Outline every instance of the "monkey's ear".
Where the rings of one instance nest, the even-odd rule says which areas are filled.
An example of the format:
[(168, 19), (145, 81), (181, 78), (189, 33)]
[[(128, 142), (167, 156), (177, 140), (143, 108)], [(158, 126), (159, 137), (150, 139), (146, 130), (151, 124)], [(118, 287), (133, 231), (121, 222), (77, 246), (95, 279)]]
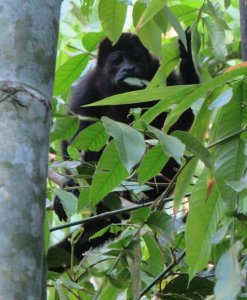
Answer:
[(107, 57), (112, 51), (112, 42), (107, 38), (103, 39), (99, 45), (98, 50), (97, 62), (97, 66), (100, 68), (104, 66), (105, 62), (105, 61)]

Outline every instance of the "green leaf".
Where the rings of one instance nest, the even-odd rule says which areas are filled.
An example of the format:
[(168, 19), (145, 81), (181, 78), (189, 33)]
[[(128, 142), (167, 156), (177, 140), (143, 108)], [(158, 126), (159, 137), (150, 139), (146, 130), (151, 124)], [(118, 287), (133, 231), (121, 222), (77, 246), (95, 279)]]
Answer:
[[(148, 89), (153, 87), (162, 86), (166, 86), (166, 80), (167, 78), (175, 68), (177, 66), (179, 59), (179, 51), (177, 41), (176, 42), (172, 42), (164, 44), (162, 48), (162, 58), (160, 62), (160, 66), (148, 87)], [(162, 99), (165, 96), (163, 95)]]
[(164, 212), (160, 211), (154, 211), (156, 212), (152, 212), (147, 221), (147, 225), (151, 228), (156, 231), (163, 236), (167, 238), (167, 237), (171, 239), (172, 239), (174, 231), (173, 221), (171, 216), (170, 216)]
[[(244, 154), (245, 143), (238, 135), (220, 144), (215, 147), (215, 162), (214, 160), (215, 176), (216, 182), (222, 197), (225, 203), (227, 213), (232, 213), (235, 209), (235, 202), (236, 192), (231, 187), (227, 185), (226, 181), (238, 181), (242, 178), (247, 161), (246, 157)], [(220, 109), (212, 128), (214, 138), (214, 142), (220, 139), (240, 130), (242, 121), (242, 102), (244, 96), (242, 92), (242, 83), (234, 84), (232, 101)]]
[(80, 155), (79, 151), (75, 148), (71, 146), (68, 146), (67, 149), (67, 151), (71, 159), (76, 160), (80, 160)]
[(166, 134), (160, 130), (155, 128), (156, 127), (148, 126), (148, 130), (154, 134), (159, 140), (161, 144), (163, 151), (170, 157), (172, 157), (180, 164), (182, 158), (185, 150), (185, 146), (184, 144), (180, 142), (180, 140), (175, 137), (171, 136), (170, 136)]
[(197, 272), (203, 269), (209, 260), (212, 246), (211, 243), (212, 236), (216, 233), (217, 225), (219, 219), (222, 213), (223, 207), (221, 198), (216, 187), (214, 187), (208, 199), (207, 191), (207, 180), (206, 171), (204, 171), (199, 178), (191, 196), (190, 203), (190, 210), (187, 218), (185, 235), (186, 245), (186, 260), (189, 266), (189, 276), (190, 280), (194, 277)]
[(228, 82), (229, 81), (233, 81), (235, 77), (237, 77), (246, 74), (247, 70), (247, 67), (240, 67), (238, 68), (224, 73), (218, 76), (204, 84), (197, 85), (197, 86), (192, 93), (184, 97), (183, 101), (178, 104), (172, 111), (168, 116), (165, 122), (165, 129), (167, 130), (176, 122), (183, 112), (190, 108), (195, 101), (206, 96), (210, 90), (214, 90), (215, 88)]
[(205, 23), (209, 33), (209, 37), (211, 41), (214, 52), (215, 57), (220, 60), (223, 61), (225, 61), (225, 57), (227, 56), (227, 50), (225, 40), (225, 31), (223, 26), (218, 22), (217, 23), (211, 18), (207, 17), (203, 19)]
[(57, 139), (65, 140), (69, 140), (75, 133), (78, 130), (79, 126), (79, 122), (78, 118), (65, 116), (67, 117), (62, 117), (56, 118), (51, 130), (51, 135), (50, 139), (52, 143), (54, 141)]
[[(145, 23), (145, 25), (140, 28), (137, 33), (144, 46), (156, 55), (159, 56), (161, 52), (161, 31), (159, 27), (156, 24), (154, 20), (150, 19), (149, 21)], [(133, 22), (136, 27), (141, 17), (147, 6), (143, 3), (139, 2), (136, 2), (134, 6), (133, 13)]]
[(167, 86), (163, 87), (149, 88), (142, 90), (134, 91), (121, 94), (112, 96), (96, 102), (84, 106), (102, 106), (115, 105), (128, 104), (143, 103), (153, 101), (153, 99), (164, 99), (162, 104), (164, 104), (166, 99), (169, 97), (169, 99), (172, 98), (168, 107), (173, 103), (177, 103), (175, 98), (179, 95), (184, 95), (191, 92), (195, 90), (198, 85), (192, 86)]
[[(199, 141), (204, 141), (205, 133), (207, 132), (211, 117), (212, 111), (208, 110), (208, 107), (212, 102), (218, 94), (218, 88), (214, 92), (209, 95), (203, 103), (198, 113), (191, 129), (191, 133), (199, 139)], [(174, 207), (176, 212), (179, 207), (185, 194), (188, 190), (189, 185), (191, 182), (193, 174), (199, 160), (194, 157), (182, 171), (179, 175), (177, 179), (175, 192), (174, 199)]]
[(113, 42), (115, 44), (118, 40), (122, 32), (125, 21), (127, 10), (127, 6), (123, 3), (117, 0), (100, 0), (98, 7), (99, 18), (103, 29), (105, 33)]
[(68, 59), (56, 72), (55, 76), (54, 93), (55, 96), (58, 96), (68, 91), (71, 87), (75, 80), (79, 78), (82, 72), (85, 68), (87, 66), (88, 62), (89, 59), (88, 54), (80, 54)]
[(109, 137), (109, 135), (107, 134), (103, 125), (101, 122), (97, 122), (90, 125), (80, 132), (73, 141), (72, 146), (76, 148), (81, 150), (85, 150), (96, 151), (96, 152), (100, 151), (107, 141)]
[(127, 267), (121, 269), (119, 273), (118, 273), (116, 277), (110, 276), (109, 280), (112, 285), (120, 289), (127, 288), (129, 284), (130, 274), (130, 273)]
[(137, 30), (138, 30), (144, 26), (148, 22), (159, 12), (161, 11), (161, 10), (167, 2), (167, 0), (154, 0), (148, 5), (147, 5), (137, 25)]
[[(192, 300), (192, 299), (196, 300), (203, 299), (207, 299), (207, 296), (213, 294), (214, 282), (209, 279), (202, 277), (196, 277), (189, 283), (189, 279), (187, 274), (179, 274), (179, 276), (177, 276), (170, 281), (168, 283), (165, 287), (163, 295), (169, 299), (170, 300), (174, 299), (180, 300), (178, 299), (185, 300)], [(170, 299), (170, 295), (174, 295), (174, 297)], [(196, 296), (199, 295), (201, 296)]]
[(60, 277), (60, 281), (61, 280), (63, 285), (71, 289), (73, 289), (80, 290), (84, 288), (80, 285), (66, 278)]
[(149, 254), (149, 259), (147, 260), (148, 266), (147, 268), (150, 273), (155, 276), (159, 275), (162, 272), (164, 268), (163, 256), (160, 248), (155, 240), (150, 233), (147, 233), (143, 235), (143, 238), (146, 244)]
[(203, 161), (205, 165), (209, 168), (213, 167), (212, 166), (212, 158), (209, 151), (200, 143), (198, 139), (188, 132), (179, 131), (175, 131), (172, 135), (178, 138), (182, 141), (182, 143), (186, 145), (186, 150), (187, 150), (197, 157), (202, 161)]
[(214, 289), (215, 295), (215, 300), (232, 300), (237, 299), (237, 296), (241, 289), (241, 269), (239, 263), (238, 256), (242, 246), (241, 242), (237, 241), (220, 259), (216, 267), (216, 277), (217, 281)]
[(92, 52), (96, 50), (98, 46), (100, 41), (104, 38), (104, 36), (103, 32), (90, 32), (88, 33), (87, 33), (83, 36), (82, 41), (83, 45), (88, 52)]
[(188, 191), (189, 184), (191, 183), (194, 172), (198, 163), (198, 159), (194, 157), (193, 159), (189, 161), (189, 162), (183, 169), (179, 175), (177, 179), (176, 184), (174, 196), (174, 210), (175, 214), (177, 212), (182, 201), (184, 197), (184, 196)]
[(92, 10), (95, 0), (84, 0), (82, 3), (81, 7), (81, 11), (84, 16), (87, 16), (91, 14)]
[(247, 179), (246, 177), (241, 180), (239, 181), (226, 181), (226, 184), (232, 188), (234, 190), (239, 193), (239, 192), (243, 192), (241, 191), (247, 190)]
[(122, 162), (128, 172), (130, 172), (135, 165), (140, 161), (145, 152), (146, 148), (145, 140), (143, 135), (135, 129), (123, 123), (117, 122), (107, 117), (102, 117), (102, 121), (105, 128), (108, 133), (113, 137)]
[(105, 227), (98, 231), (94, 234), (91, 236), (90, 235), (90, 240), (93, 239), (103, 236), (108, 230), (109, 232), (109, 230), (111, 226), (112, 225), (109, 225)]
[(219, 108), (225, 105), (232, 99), (233, 94), (233, 90), (234, 89), (230, 88), (228, 89), (217, 97), (214, 101), (209, 107), (208, 109), (213, 110), (217, 108)]
[(56, 280), (54, 284), (56, 290), (59, 296), (59, 300), (67, 300), (69, 299), (67, 295), (65, 294), (64, 289), (62, 286), (62, 281), (60, 278)]
[(99, 161), (95, 172), (92, 180), (92, 184), (90, 192), (90, 201), (91, 205), (95, 205), (99, 202), (110, 192), (128, 176), (128, 173), (124, 167), (122, 163), (114, 141), (111, 142), (105, 149)]
[(187, 41), (185, 33), (178, 19), (177, 18), (169, 8), (170, 7), (166, 6), (164, 7), (164, 11), (166, 14), (168, 21), (172, 26), (178, 34), (179, 37), (181, 41), (182, 41), (185, 48), (187, 51)]
[(149, 216), (151, 212), (151, 209), (147, 207), (142, 207), (144, 208), (140, 208), (135, 211), (132, 212), (131, 217), (131, 222), (142, 223), (146, 222), (146, 221)]
[(138, 181), (141, 183), (150, 179), (151, 178), (155, 177), (162, 169), (164, 165), (165, 165), (169, 158), (164, 152), (161, 145), (159, 144), (149, 150), (144, 156), (139, 168), (138, 169)]
[[(164, 89), (163, 94), (164, 92), (163, 96), (160, 94), (160, 97), (152, 98), (155, 99), (162, 98), (162, 100), (158, 102), (145, 112), (139, 119), (135, 124), (135, 128), (139, 128), (141, 123), (144, 121), (145, 122), (149, 124), (150, 123), (159, 115), (163, 112), (167, 111), (174, 104), (180, 103), (184, 98), (186, 95), (190, 94), (194, 90), (196, 86), (177, 86), (178, 89), (171, 94), (169, 92), (167, 89), (171, 88), (169, 87), (157, 88), (160, 89)], [(149, 88), (145, 90), (147, 92), (147, 96), (150, 90)], [(153, 92), (156, 89), (152, 89)], [(164, 99), (164, 95), (166, 95), (165, 97)]]
[(77, 212), (77, 203), (78, 203), (77, 199), (74, 194), (71, 193), (64, 190), (58, 189), (53, 189), (54, 193), (60, 198), (62, 204), (65, 211), (68, 216), (69, 217), (73, 215)]
[(166, 34), (168, 27), (168, 21), (165, 13), (164, 10), (160, 10), (154, 17), (154, 20), (156, 24), (161, 30), (164, 33), (162, 34)]

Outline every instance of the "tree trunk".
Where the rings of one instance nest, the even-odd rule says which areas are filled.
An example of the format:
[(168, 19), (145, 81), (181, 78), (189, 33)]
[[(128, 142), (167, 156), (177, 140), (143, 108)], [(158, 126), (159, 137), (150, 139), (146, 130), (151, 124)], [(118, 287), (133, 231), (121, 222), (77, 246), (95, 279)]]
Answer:
[(242, 57), (243, 61), (247, 61), (247, 1), (245, 0), (241, 0), (239, 1), (240, 5), (240, 22), (241, 32), (242, 50)]
[(57, 0), (34, 1), (30, 0), (3, 0), (0, 5), (1, 11), (0, 26), (1, 30), (0, 45), (0, 171), (0, 300), (25, 299), (46, 299), (44, 290), (43, 257), (44, 252), (43, 239), (43, 228), (45, 201), (45, 195), (49, 138), (50, 112), (53, 84), (57, 37), (60, 7), (61, 1)]

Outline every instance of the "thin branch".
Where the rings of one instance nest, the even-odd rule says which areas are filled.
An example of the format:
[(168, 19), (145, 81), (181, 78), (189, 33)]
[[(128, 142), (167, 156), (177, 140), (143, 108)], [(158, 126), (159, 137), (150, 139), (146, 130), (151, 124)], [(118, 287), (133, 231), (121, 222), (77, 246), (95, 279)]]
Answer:
[[(110, 217), (118, 214), (130, 212), (138, 209), (144, 207), (148, 207), (152, 205), (153, 203), (153, 201), (152, 201), (145, 203), (131, 206), (127, 208), (120, 209), (107, 212), (84, 219), (79, 221), (73, 222), (55, 227), (51, 228), (50, 227), (50, 232), (51, 232), (62, 229), (78, 225), (80, 225), (88, 223), (102, 219), (108, 218)], [(174, 197), (169, 197), (162, 200), (162, 203), (167, 203), (173, 201)], [(190, 195), (190, 194), (186, 194), (185, 197), (191, 196)]]
[(179, 262), (183, 259), (185, 255), (185, 251), (183, 251), (166, 269), (151, 282), (140, 294), (139, 299), (143, 296), (157, 283), (172, 270), (175, 266), (179, 264)]

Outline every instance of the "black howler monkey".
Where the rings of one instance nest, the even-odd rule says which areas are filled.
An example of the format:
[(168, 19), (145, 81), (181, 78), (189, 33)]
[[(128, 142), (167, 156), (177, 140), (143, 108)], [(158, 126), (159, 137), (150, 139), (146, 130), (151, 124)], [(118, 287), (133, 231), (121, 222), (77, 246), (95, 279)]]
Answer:
[[(89, 116), (99, 118), (103, 116), (107, 116), (117, 121), (129, 123), (130, 121), (127, 116), (132, 105), (92, 107), (82, 107), (82, 106), (113, 95), (139, 89), (144, 87), (129, 85), (125, 78), (136, 78), (150, 81), (155, 74), (159, 66), (159, 60), (150, 54), (140, 41), (136, 35), (128, 33), (123, 33), (118, 41), (114, 46), (107, 37), (102, 41), (99, 46), (96, 66), (84, 76), (75, 89), (69, 108), (73, 113), (85, 116)], [(191, 51), (191, 35), (189, 30), (186, 31), (187, 43), (187, 52), (181, 41), (179, 41), (180, 55), (181, 59), (179, 73), (172, 72), (167, 79), (167, 85), (190, 84), (200, 83), (194, 67)], [(82, 238), (75, 247), (75, 254), (78, 258), (82, 258), (82, 252), (84, 252), (92, 247), (96, 247), (113, 235), (108, 233), (97, 239), (89, 240), (90, 236), (102, 228), (114, 222), (119, 221), (116, 217), (108, 220), (102, 220), (96, 224), (85, 224)], [(183, 113), (179, 120), (173, 126), (170, 131), (177, 129), (182, 130), (189, 130), (194, 118), (191, 109)], [(163, 170), (166, 177), (171, 178), (174, 176), (174, 167), (179, 167), (172, 158)], [(56, 212), (61, 220), (67, 219), (59, 198), (56, 196), (54, 206)], [(98, 160), (98, 153), (86, 153), (86, 161)], [(165, 115), (159, 118), (154, 125), (159, 128), (163, 126)], [(70, 247), (68, 242), (64, 241), (57, 246), (69, 251)], [(90, 124), (88, 121), (81, 121), (79, 130), (77, 133)], [(97, 207), (97, 212), (103, 212), (106, 208), (100, 203)], [(63, 142), (63, 153), (66, 154), (66, 148), (69, 142)], [(73, 181), (68, 181), (67, 186), (74, 186)], [(77, 189), (73, 192), (78, 194)]]

